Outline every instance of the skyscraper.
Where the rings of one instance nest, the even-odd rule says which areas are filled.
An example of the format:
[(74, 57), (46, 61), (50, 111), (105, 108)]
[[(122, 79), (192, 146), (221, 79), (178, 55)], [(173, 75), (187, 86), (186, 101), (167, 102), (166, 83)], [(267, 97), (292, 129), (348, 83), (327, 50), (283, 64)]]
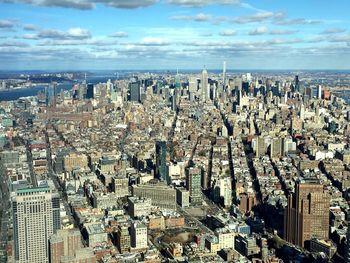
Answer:
[(297, 74), (295, 77), (295, 91), (300, 92), (300, 86), (299, 77)]
[(209, 89), (208, 78), (208, 74), (206, 69), (203, 69), (202, 74), (201, 80), (202, 94), (202, 99), (204, 100), (208, 100), (209, 98)]
[(329, 214), (330, 198), (328, 192), (325, 191), (323, 186), (318, 179), (305, 179), (296, 183), (295, 193), (293, 195), (288, 197), (288, 205), (285, 210), (284, 221), (284, 237), (287, 241), (299, 246), (304, 247), (305, 245), (305, 241), (309, 241), (311, 238), (328, 239), (329, 229)]
[(175, 77), (175, 87), (176, 89), (180, 89), (181, 87), (181, 81), (180, 76), (177, 68), (177, 73)]
[(318, 99), (322, 99), (322, 87), (323, 86), (319, 85), (317, 87), (317, 97)]
[(186, 185), (190, 195), (190, 201), (191, 205), (201, 205), (202, 203), (201, 181), (201, 169), (192, 167), (187, 169), (186, 180)]
[(226, 85), (226, 61), (224, 61), (223, 64), (223, 86), (225, 89)]
[(86, 98), (89, 99), (94, 99), (94, 85), (90, 83), (87, 85), (87, 89)]
[(14, 241), (14, 254), (15, 262), (20, 263), (47, 263), (49, 260), (49, 239), (60, 227), (60, 214), (59, 195), (56, 193), (52, 193), (49, 188), (30, 188), (18, 190), (12, 200), (13, 221)]
[(45, 87), (45, 103), (47, 107), (52, 106), (54, 107), (56, 103), (56, 85), (55, 83), (51, 83), (50, 85)]
[(129, 84), (130, 99), (128, 100), (132, 101), (139, 102), (141, 98), (141, 96), (140, 83), (138, 82), (133, 82)]
[(170, 179), (168, 175), (168, 168), (166, 162), (167, 148), (166, 141), (157, 141), (156, 144), (156, 177), (162, 181), (163, 181), (169, 184), (170, 183)]

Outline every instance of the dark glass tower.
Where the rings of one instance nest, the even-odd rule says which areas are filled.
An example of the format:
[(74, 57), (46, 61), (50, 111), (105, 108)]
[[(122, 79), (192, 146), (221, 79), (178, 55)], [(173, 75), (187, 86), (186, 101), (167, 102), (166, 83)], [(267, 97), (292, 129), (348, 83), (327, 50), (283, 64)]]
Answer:
[(139, 102), (140, 100), (141, 95), (140, 92), (140, 83), (138, 82), (133, 82), (129, 84), (129, 89), (130, 95), (129, 100), (132, 101)]
[(163, 181), (169, 184), (170, 183), (170, 179), (168, 173), (168, 168), (166, 164), (166, 158), (167, 150), (166, 141), (157, 141), (156, 144), (156, 177), (162, 181)]
[(94, 86), (93, 84), (89, 84), (87, 85), (87, 89), (86, 98), (89, 99), (94, 99)]

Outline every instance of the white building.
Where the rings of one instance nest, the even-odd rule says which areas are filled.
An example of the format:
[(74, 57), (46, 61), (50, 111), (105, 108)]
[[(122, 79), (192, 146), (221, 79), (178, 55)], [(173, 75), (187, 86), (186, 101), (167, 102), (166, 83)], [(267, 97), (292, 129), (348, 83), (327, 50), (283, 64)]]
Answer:
[(135, 222), (135, 223), (131, 225), (130, 231), (131, 239), (131, 247), (135, 249), (143, 249), (148, 247), (147, 232), (147, 227), (143, 224), (140, 222)]
[(136, 217), (140, 217), (149, 215), (153, 207), (152, 205), (152, 201), (150, 198), (136, 197), (129, 197), (128, 200), (128, 207), (129, 215), (134, 218)]
[(205, 68), (202, 72), (201, 80), (201, 84), (202, 98), (204, 100), (209, 100), (209, 88), (208, 77), (208, 73), (206, 69)]
[(49, 260), (48, 256), (49, 252), (48, 241), (50, 236), (54, 234), (60, 227), (60, 212), (59, 195), (51, 192), (49, 188), (30, 188), (18, 190), (12, 200), (14, 248), (14, 258), (16, 263), (30, 263), (34, 262), (39, 263), (47, 263)]

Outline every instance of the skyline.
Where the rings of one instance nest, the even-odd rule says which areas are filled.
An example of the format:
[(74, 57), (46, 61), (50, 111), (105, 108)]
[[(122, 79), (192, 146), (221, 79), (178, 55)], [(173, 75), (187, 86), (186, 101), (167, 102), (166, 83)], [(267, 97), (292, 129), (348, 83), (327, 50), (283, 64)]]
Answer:
[(350, 6), (346, 0), (337, 1), (337, 8), (329, 1), (310, 1), (306, 3), (299, 0), (289, 4), (285, 1), (265, 0), (255, 3), (251, 1), (227, 0), (214, 1), (186, 0), (98, 1), (67, 0), (63, 1), (40, 0), (0, 0), (0, 50), (1, 70), (104, 70), (113, 69), (146, 70), (157, 69), (162, 70), (179, 68), (184, 70), (198, 68), (221, 69), (223, 61), (227, 61), (227, 69), (298, 70), (324, 69), (345, 70), (350, 69), (350, 43), (349, 22), (346, 11)]

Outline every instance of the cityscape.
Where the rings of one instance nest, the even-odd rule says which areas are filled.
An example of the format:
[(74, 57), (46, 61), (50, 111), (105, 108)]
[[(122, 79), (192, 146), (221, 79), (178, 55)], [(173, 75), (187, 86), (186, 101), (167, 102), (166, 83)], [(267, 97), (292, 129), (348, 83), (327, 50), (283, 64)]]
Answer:
[[(260, 2), (233, 0), (68, 0), (62, 1), (0, 0), (0, 262), (21, 263), (159, 263), (165, 262), (318, 263), (350, 263), (350, 36), (348, 16), (349, 3), (340, 0), (337, 7), (324, 1), (314, 4), (295, 1), (298, 8), (284, 1), (264, 0)], [(338, 11), (329, 15), (330, 7)]]

